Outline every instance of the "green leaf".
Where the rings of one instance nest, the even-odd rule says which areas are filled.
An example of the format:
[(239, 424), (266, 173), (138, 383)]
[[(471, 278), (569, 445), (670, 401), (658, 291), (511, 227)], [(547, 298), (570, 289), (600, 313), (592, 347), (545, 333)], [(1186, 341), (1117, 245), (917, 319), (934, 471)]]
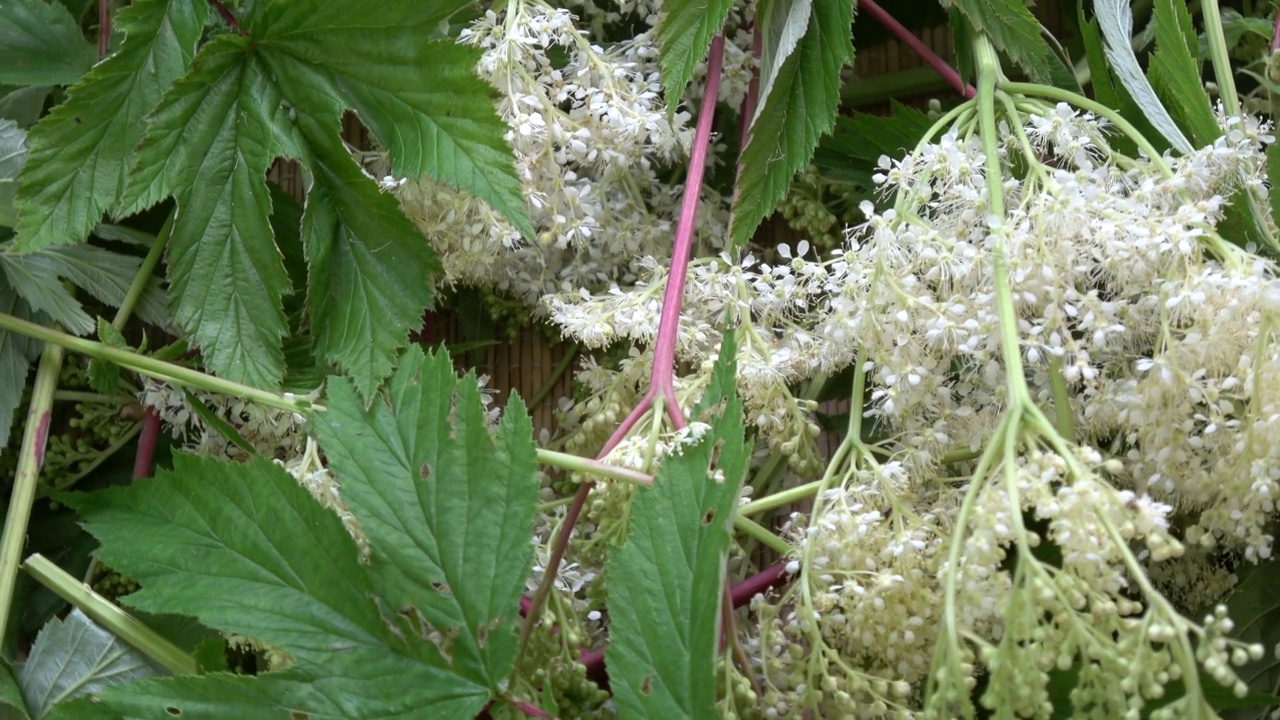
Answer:
[(1090, 81), (1094, 99), (1105, 106), (1113, 108), (1120, 108), (1120, 96), (1114, 85), (1098, 30), (1097, 19), (1086, 19), (1084, 13), (1084, 0), (1079, 0), (1077, 4), (1077, 18), (1080, 35), (1085, 48), (1086, 58), (1090, 72)]
[[(114, 363), (95, 358), (90, 360), (87, 371), (90, 386), (97, 392), (105, 394), (111, 394), (119, 390), (120, 366)], [(128, 343), (121, 332), (113, 325), (100, 316), (97, 320), (97, 333), (99, 341), (111, 347), (119, 349), (129, 349)]]
[[(359, 559), (359, 550), (335, 513), (319, 505), (309, 493), (273, 462), (257, 458), (243, 465), (178, 454), (172, 472), (159, 472), (156, 478), (94, 494), (59, 496), (81, 513), (86, 528), (102, 542), (99, 558), (143, 585), (123, 601), (144, 611), (191, 615), (210, 628), (256, 638), (286, 651), (296, 664), (289, 672), (265, 676), (225, 701), (209, 705), (209, 714), (183, 712), (185, 717), (221, 717), (241, 703), (258, 703), (257, 717), (270, 707), (281, 706), (346, 718), (400, 717), (411, 709), (438, 708), (446, 718), (477, 712), (489, 696), (487, 689), (454, 673), (432, 643), (416, 637), (410, 640), (383, 615), (395, 609), (373, 598), (374, 579)], [(152, 702), (145, 696), (116, 695), (123, 704)], [(191, 690), (192, 682), (158, 686)], [(196, 687), (199, 696), (210, 686)]]
[(367, 565), (341, 520), (274, 463), (259, 458), (242, 465), (183, 455), (175, 457), (174, 470), (126, 487), (58, 496), (81, 514), (86, 528), (101, 540), (100, 560), (142, 584), (125, 602), (144, 611), (191, 615), (212, 629), (246, 635), (282, 649), (295, 663), (289, 670), (250, 678), (216, 674), (151, 681), (102, 692), (93, 704), (83, 701), (69, 705), (64, 717), (172, 717), (175, 710), (185, 718), (286, 717), (290, 711), (331, 718), (473, 718), (501, 688), (514, 663), (519, 596), (531, 563), (537, 487), (531, 422), (518, 400), (510, 404), (495, 434), (489, 433), (474, 376), (458, 380), (447, 355), (425, 357), (415, 346), (406, 353), (382, 400), (367, 411), (349, 380), (332, 378), (329, 409), (311, 419), (373, 556)]
[(1269, 187), (1269, 198), (1273, 220), (1280, 224), (1280, 145), (1273, 143), (1266, 148), (1266, 170)]
[(441, 647), (456, 673), (495, 689), (510, 671), (516, 655), (515, 614), (532, 560), (531, 534), (537, 497), (536, 465), (531, 422), (518, 395), (511, 399), (493, 438), (487, 428), (474, 375), (458, 380), (446, 352), (425, 356), (417, 346), (408, 349), (386, 390), (386, 401), (376, 401), (368, 411), (348, 380), (336, 378), (330, 381), (328, 411), (312, 418), (314, 430), (342, 487), (342, 497), (358, 518), (372, 548), (372, 566), (388, 568), (381, 576), (383, 600), (412, 620), (420, 615), (431, 627), (459, 629)]
[(30, 159), (19, 178), (17, 240), (19, 248), (26, 252), (56, 244), (73, 244), (85, 238), (105, 212), (115, 207), (122, 191), (134, 147), (143, 136), (143, 117), (156, 105), (165, 89), (187, 69), (207, 16), (207, 4), (180, 0), (139, 0), (120, 11), (114, 29), (127, 37), (118, 51), (96, 66), (68, 92), (68, 99), (33, 127), (30, 138)]
[(916, 109), (891, 99), (891, 114), (887, 116), (857, 113), (850, 117), (841, 117), (837, 119), (834, 132), (823, 140), (820, 151), (876, 163), (881, 156), (900, 158), (913, 151), (934, 123), (928, 116)]
[(1183, 0), (1156, 0), (1154, 4), (1156, 47), (1149, 61), (1148, 75), (1157, 93), (1191, 136), (1191, 140), (1198, 146), (1209, 145), (1222, 134), (1213, 113), (1210, 99), (1204, 87), (1196, 57), (1198, 39), (1190, 14)]
[(759, 15), (761, 41), (759, 95), (756, 111), (756, 118), (760, 114), (774, 86), (778, 74), (785, 62), (795, 50), (800, 40), (806, 34), (812, 12), (813, 0), (768, 0), (761, 7)]
[(1105, 53), (1111, 69), (1115, 76), (1142, 110), (1145, 116), (1156, 130), (1179, 152), (1188, 153), (1193, 150), (1192, 145), (1175, 122), (1157, 95), (1143, 71), (1132, 46), (1133, 16), (1128, 0), (1095, 0), (1093, 7), (1104, 41)]
[(266, 70), (250, 49), (250, 38), (225, 34), (206, 45), (193, 62), (191, 71), (174, 85), (149, 120), (148, 136), (138, 151), (139, 169), (133, 176), (124, 203), (132, 210), (143, 209), (170, 193), (177, 199), (177, 213), (168, 250), (174, 320), (195, 339), (208, 366), (218, 375), (234, 381), (267, 388), (277, 388), (285, 372), (281, 343), (288, 330), (281, 297), (291, 288), (270, 224), (270, 198), (265, 179), (266, 170), (281, 148), (275, 141), (270, 110), (280, 105), (280, 95)]
[(726, 556), (731, 537), (732, 517), (751, 453), (744, 439), (741, 405), (733, 392), (733, 340), (728, 333), (706, 397), (692, 419), (712, 424), (700, 442), (664, 460), (651, 487), (638, 488), (630, 510), (629, 536), (624, 544), (610, 552), (608, 560), (611, 641), (605, 656), (620, 717), (669, 718), (707, 718), (715, 716), (715, 666)]
[(1024, 70), (1033, 81), (1052, 85), (1052, 52), (1043, 35), (1041, 25), (1029, 8), (1026, 0), (950, 0), (946, 3), (959, 10), (969, 21), (975, 30), (986, 35), (994, 45)]
[(13, 206), (15, 187), (14, 181), (23, 165), (27, 154), (26, 133), (12, 120), (0, 119), (0, 226), (12, 227), (16, 218)]
[(673, 112), (684, 93), (696, 66), (706, 58), (712, 39), (722, 28), (733, 5), (732, 0), (664, 0), (657, 33), (660, 49), (659, 61), (661, 70), (663, 90)]
[(217, 375), (255, 385), (278, 388), (287, 370), (281, 346), (290, 328), (282, 299), (293, 287), (271, 226), (271, 199), (262, 177), (278, 155), (299, 159), (311, 183), (303, 221), (308, 275), (306, 324), (315, 330), (314, 354), (319, 361), (352, 374), (363, 394), (369, 395), (391, 371), (395, 354), (433, 300), (430, 280), (437, 268), (430, 246), (354, 162), (340, 140), (342, 115), (350, 107), (389, 150), (395, 171), (408, 175), (428, 174), (485, 199), (532, 237), (532, 228), (490, 89), (475, 76), (476, 50), (422, 37), (458, 7), (456, 0), (423, 4), (383, 1), (358, 6), (319, 0), (254, 4), (243, 26), (250, 35), (222, 35), (203, 47), (187, 77), (176, 83), (150, 118), (123, 205), (133, 212), (173, 195), (179, 209), (170, 248), (170, 275), (175, 319), (200, 347), (205, 363)]
[(24, 720), (30, 720), (31, 717), (14, 674), (10, 667), (4, 663), (0, 663), (0, 718), (20, 718)]
[(407, 330), (421, 326), (424, 311), (432, 305), (433, 295), (430, 280), (440, 269), (426, 242), (398, 208), (394, 199), (363, 179), (360, 169), (335, 139), (326, 141), (314, 126), (303, 119), (304, 133), (312, 142), (315, 177), (303, 219), (303, 234), (311, 279), (307, 307), (313, 331), (314, 353), (325, 362), (334, 363), (349, 375), (362, 397), (367, 398), (390, 372), (397, 349), (404, 344)]
[(773, 89), (761, 103), (744, 150), (731, 227), (731, 239), (738, 247), (750, 240), (759, 225), (786, 195), (795, 172), (808, 164), (822, 135), (830, 131), (838, 113), (841, 68), (854, 59), (851, 38), (852, 0), (814, 0), (806, 33), (778, 70)]
[(11, 0), (0, 4), (0, 83), (6, 84), (36, 86), (43, 85), (68, 85), (78, 81), (97, 59), (95, 48), (87, 42), (76, 20), (67, 9), (59, 3), (42, 0)]
[[(0, 268), (10, 287), (26, 300), (34, 310), (45, 313), (72, 332), (81, 335), (93, 332), (97, 325), (62, 281), (68, 280), (108, 305), (116, 306), (122, 302), (141, 264), (139, 258), (87, 245), (49, 248), (41, 251), (24, 254), (14, 253), (11, 243), (0, 243)], [(152, 284), (144, 295), (138, 307), (139, 314), (149, 322), (164, 324), (164, 313), (160, 302), (158, 285)]]
[(44, 86), (33, 86), (13, 89), (5, 88), (8, 92), (3, 94), (0, 98), (0, 117), (16, 121), (20, 127), (27, 128), (35, 124), (43, 110), (44, 105), (51, 92), (51, 88)]
[(153, 677), (160, 673), (142, 654), (94, 623), (78, 609), (73, 609), (66, 621), (52, 618), (38, 634), (27, 661), (18, 670), (17, 679), (28, 708), (37, 718), (47, 716), (56, 704), (81, 695), (99, 692), (112, 685)]
[[(474, 75), (481, 51), (446, 40), (424, 40), (418, 29), (388, 27), (373, 34), (361, 27), (339, 26), (302, 32), (279, 24), (263, 28), (262, 51), (284, 94), (293, 105), (323, 121), (338, 120), (314, 99), (317, 93), (332, 95), (357, 112), (374, 137), (389, 150), (393, 171), (402, 176), (429, 176), (480, 197), (502, 213), (529, 239), (535, 234), (505, 135), (508, 129), (496, 112), (488, 88)], [(427, 76), (416, 71), (420, 68), (431, 68)], [(361, 6), (359, 13), (371, 11)]]

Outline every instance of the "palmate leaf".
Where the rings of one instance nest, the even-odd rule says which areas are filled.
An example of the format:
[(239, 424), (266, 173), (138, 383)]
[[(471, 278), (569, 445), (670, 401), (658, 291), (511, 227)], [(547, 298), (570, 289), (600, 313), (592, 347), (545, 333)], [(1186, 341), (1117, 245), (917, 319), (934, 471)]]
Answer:
[(95, 49), (86, 40), (76, 20), (62, 4), (45, 0), (8, 0), (0, 5), (0, 84), (23, 85), (68, 85), (77, 81), (97, 60)]
[(29, 711), (38, 719), (47, 716), (55, 705), (81, 695), (100, 692), (114, 685), (157, 676), (162, 672), (149, 663), (145, 656), (93, 622), (78, 609), (73, 609), (65, 620), (52, 618), (38, 634), (29, 656), (17, 673), (17, 679)]
[(741, 404), (734, 392), (733, 337), (727, 334), (706, 395), (691, 419), (710, 423), (711, 428), (699, 443), (663, 460), (652, 487), (638, 489), (631, 507), (628, 540), (609, 554), (609, 610), (611, 642), (605, 654), (619, 715), (625, 718), (707, 718), (715, 716), (715, 665), (726, 556), (731, 537), (732, 517), (751, 454), (744, 438)]
[(660, 52), (659, 59), (664, 93), (669, 100), (669, 107), (674, 111), (688, 84), (697, 65), (706, 57), (713, 37), (721, 30), (733, 5), (732, 0), (664, 0), (662, 7), (663, 12), (657, 30)]
[(203, 47), (188, 76), (174, 85), (150, 118), (123, 204), (128, 211), (138, 211), (170, 195), (179, 202), (169, 259), (175, 320), (196, 340), (208, 367), (218, 375), (257, 386), (278, 387), (286, 370), (281, 344), (288, 330), (282, 297), (292, 289), (269, 219), (271, 204), (263, 174), (277, 155), (300, 159), (310, 182), (304, 233), (308, 267), (308, 323), (315, 333), (316, 360), (349, 373), (365, 397), (390, 373), (393, 358), (432, 301), (431, 279), (437, 268), (428, 244), (352, 160), (340, 142), (341, 116), (353, 108), (390, 154), (395, 172), (409, 176), (430, 175), (485, 199), (531, 236), (532, 228), (489, 90), (474, 74), (478, 50), (423, 38), (433, 25), (459, 6), (455, 0), (425, 4), (383, 1), (356, 6), (336, 0), (279, 0), (253, 4), (243, 26), (246, 34), (221, 36)]
[(258, 459), (244, 466), (179, 454), (173, 470), (130, 486), (63, 496), (101, 543), (100, 558), (143, 586), (123, 601), (144, 611), (192, 615), (208, 627), (260, 639), (287, 652), (295, 663), (289, 670), (250, 678), (216, 674), (151, 681), (115, 688), (68, 706), (61, 718), (173, 718), (172, 707), (185, 718), (288, 717), (289, 711), (327, 718), (473, 718), (499, 690), (514, 661), (519, 596), (530, 566), (537, 490), (531, 423), (518, 402), (509, 405), (495, 436), (489, 434), (474, 377), (458, 379), (446, 354), (425, 357), (415, 346), (402, 358), (382, 401), (367, 410), (348, 380), (332, 378), (329, 409), (311, 418), (373, 557), (366, 565), (341, 520), (274, 463)]
[(126, 37), (119, 50), (98, 65), (68, 91), (68, 100), (55, 108), (30, 131), (30, 157), (20, 177), (17, 198), (17, 243), (20, 250), (29, 251), (57, 244), (73, 244), (83, 240), (107, 210), (114, 208), (124, 187), (131, 152), (143, 135), (145, 115), (156, 105), (165, 89), (187, 69), (207, 16), (207, 4), (180, 0), (139, 0), (120, 11), (114, 29)]
[(508, 673), (517, 653), (513, 614), (532, 560), (531, 536), (537, 493), (532, 425), (518, 396), (507, 405), (495, 439), (490, 440), (473, 375), (458, 381), (446, 353), (426, 357), (414, 346), (406, 353), (386, 390), (387, 402), (375, 402), (367, 412), (350, 383), (342, 379), (329, 384), (329, 411), (316, 417), (313, 428), (342, 486), (343, 499), (359, 519), (373, 552), (372, 564), (395, 569), (381, 575), (380, 595), (389, 605), (439, 628), (460, 628), (448, 641), (453, 670), (494, 688)]
[(760, 99), (760, 108), (751, 126), (750, 136), (742, 155), (742, 164), (730, 231), (732, 242), (739, 247), (751, 239), (759, 225), (786, 195), (795, 173), (808, 164), (821, 136), (831, 130), (838, 114), (841, 68), (854, 59), (851, 38), (853, 0), (813, 0), (807, 31), (778, 69), (770, 93)]

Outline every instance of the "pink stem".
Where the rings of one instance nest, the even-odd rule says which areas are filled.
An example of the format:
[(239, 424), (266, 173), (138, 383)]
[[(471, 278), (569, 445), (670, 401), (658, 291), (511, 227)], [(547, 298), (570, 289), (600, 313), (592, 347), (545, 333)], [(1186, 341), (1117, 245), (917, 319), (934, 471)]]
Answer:
[(153, 473), (154, 455), (159, 435), (160, 423), (157, 412), (152, 408), (146, 408), (139, 437), (132, 477), (138, 479), (150, 477)]
[(968, 99), (977, 93), (973, 86), (965, 84), (957, 71), (882, 8), (873, 0), (860, 0), (858, 4), (859, 9), (865, 12), (890, 31), (897, 39), (905, 44), (959, 93)]
[(110, 46), (111, 24), (111, 17), (110, 4), (108, 0), (100, 0), (98, 9), (99, 15), (99, 37), (98, 56), (100, 60), (108, 54)]
[(528, 717), (537, 718), (552, 718), (553, 716), (534, 705), (526, 701), (515, 699), (510, 700), (513, 707)]
[(664, 296), (654, 354), (654, 361), (648, 400), (663, 397), (665, 401), (665, 411), (678, 430), (687, 424), (675, 396), (674, 387), (675, 357), (679, 323), (700, 195), (702, 187), (721, 75), (724, 43), (723, 36), (717, 35), (711, 42), (706, 80), (682, 202), (668, 278)]

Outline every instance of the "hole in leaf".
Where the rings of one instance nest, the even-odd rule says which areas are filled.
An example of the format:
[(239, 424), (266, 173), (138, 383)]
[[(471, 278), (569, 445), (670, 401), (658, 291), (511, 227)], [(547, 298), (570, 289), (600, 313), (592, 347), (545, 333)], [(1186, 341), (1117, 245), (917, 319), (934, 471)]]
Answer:
[(75, 117), (74, 120), (77, 125), (83, 124), (82, 123), (82, 119), (79, 117)]
[(707, 526), (711, 525), (715, 518), (716, 513), (714, 509), (709, 509), (704, 515), (702, 519), (702, 525)]
[(430, 465), (428, 463), (424, 463), (421, 468), (420, 472), (420, 476), (421, 480), (426, 481), (429, 479), (432, 473)]
[(643, 679), (640, 686), (640, 690), (642, 694), (648, 696), (652, 694), (653, 675), (646, 675)]
[(169, 706), (165, 708), (166, 713), (172, 716), (182, 716), (182, 710), (175, 706)]
[(444, 594), (450, 594), (449, 586), (445, 583), (440, 581), (432, 581), (431, 584), (432, 589), (439, 593)]

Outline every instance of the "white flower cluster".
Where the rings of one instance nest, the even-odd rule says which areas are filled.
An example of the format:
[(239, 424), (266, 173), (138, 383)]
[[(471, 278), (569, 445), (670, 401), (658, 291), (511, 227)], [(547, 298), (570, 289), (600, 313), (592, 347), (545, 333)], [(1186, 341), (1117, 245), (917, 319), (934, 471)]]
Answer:
[[(397, 194), (403, 209), (430, 238), (444, 266), (446, 282), (475, 285), (531, 302), (548, 292), (601, 287), (615, 280), (630, 281), (636, 258), (669, 256), (683, 186), (668, 176), (687, 156), (693, 132), (688, 111), (670, 111), (662, 96), (655, 31), (659, 3), (641, 2), (603, 8), (587, 2), (580, 7), (581, 19), (542, 0), (512, 0), (501, 14), (490, 10), (463, 31), (459, 41), (484, 50), (477, 73), (498, 88), (498, 110), (510, 128), (505, 138), (515, 152), (516, 164), (538, 238), (532, 243), (521, 237), (515, 227), (483, 201), (428, 179), (389, 179), (384, 185)], [(727, 221), (726, 201), (712, 189), (704, 189), (699, 242), (714, 248), (722, 244)], [(742, 48), (737, 48), (732, 76), (744, 76), (729, 92), (744, 92), (751, 73)], [(649, 28), (607, 45), (603, 39), (609, 27), (620, 23)], [(738, 41), (749, 49), (749, 33)]]

